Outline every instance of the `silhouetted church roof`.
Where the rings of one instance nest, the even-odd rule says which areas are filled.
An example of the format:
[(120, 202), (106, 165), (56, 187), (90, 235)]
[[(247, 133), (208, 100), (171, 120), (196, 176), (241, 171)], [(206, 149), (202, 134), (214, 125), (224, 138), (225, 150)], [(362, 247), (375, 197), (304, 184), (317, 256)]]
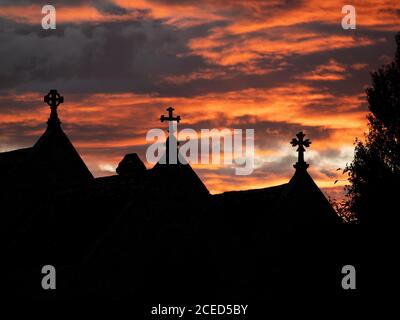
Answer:
[[(31, 180), (38, 184), (48, 184), (60, 186), (84, 183), (92, 180), (93, 176), (62, 129), (57, 113), (57, 106), (64, 101), (56, 90), (52, 90), (43, 100), (51, 107), (51, 113), (47, 123), (47, 129), (33, 147), (1, 153), (0, 157), (1, 175), (3, 180), (14, 181), (20, 181)], [(302, 221), (317, 221), (325, 219), (331, 219), (335, 214), (330, 204), (307, 172), (308, 165), (304, 160), (305, 147), (308, 147), (311, 143), (308, 139), (304, 139), (305, 135), (301, 132), (291, 141), (292, 145), (298, 147), (299, 159), (295, 166), (296, 170), (294, 175), (288, 184), (264, 189), (233, 192), (227, 192), (213, 197), (218, 201), (237, 203), (253, 207), (261, 200), (271, 210), (285, 211), (288, 219), (297, 220), (299, 208), (302, 204), (309, 209), (315, 206), (315, 210), (308, 210), (307, 217), (301, 217)], [(163, 157), (167, 159), (167, 164), (158, 163), (148, 171), (143, 163), (135, 153), (125, 155), (117, 169), (119, 176), (98, 179), (105, 190), (109, 189), (107, 182), (112, 189), (119, 184), (126, 185), (127, 181), (132, 184), (142, 183), (146, 180), (145, 186), (149, 192), (156, 192), (199, 195), (209, 195), (208, 190), (189, 164), (168, 164), (169, 146), (169, 137), (166, 144), (166, 151)], [(173, 110), (172, 106), (168, 110), (169, 115), (160, 117), (161, 121), (181, 121), (180, 116), (173, 117)]]
[(299, 224), (337, 223), (341, 221), (329, 202), (309, 174), (306, 169), (296, 169), (295, 173), (283, 191), (280, 200), (280, 209), (288, 213), (284, 220), (300, 223)]
[(25, 161), (33, 149), (31, 147), (29, 148), (25, 148), (6, 152), (0, 153), (0, 178), (3, 180), (8, 179), (10, 175), (12, 175), (14, 171), (17, 168)]
[[(169, 133), (168, 137), (165, 144), (165, 151), (159, 160), (152, 169), (152, 174), (158, 177), (159, 181), (166, 192), (169, 189), (174, 192), (179, 192), (183, 195), (189, 195), (189, 194), (201, 196), (208, 195), (209, 191), (190, 165), (189, 163), (183, 164), (179, 161), (179, 143), (173, 134)], [(160, 118), (161, 122), (168, 121), (175, 121), (180, 122), (181, 118), (179, 115), (175, 117), (173, 115), (174, 108), (170, 107), (167, 108), (168, 116), (161, 115)], [(176, 147), (175, 160), (174, 164), (172, 158), (170, 162), (170, 146)]]
[(227, 192), (215, 196), (216, 202), (228, 208), (226, 210), (232, 213), (237, 212), (257, 211), (259, 207), (264, 214), (269, 214), (269, 218), (279, 219), (283, 223), (295, 225), (334, 224), (342, 222), (331, 205), (307, 171), (308, 165), (304, 160), (305, 147), (309, 147), (312, 142), (308, 139), (304, 140), (305, 136), (303, 132), (299, 132), (296, 140), (295, 138), (290, 142), (294, 146), (298, 146), (297, 152), (299, 152), (298, 161), (294, 166), (295, 172), (293, 176), (287, 184), (266, 188), (232, 192)]
[(180, 193), (183, 195), (191, 194), (201, 196), (208, 195), (209, 191), (190, 165), (191, 164), (178, 164), (174, 165), (162, 164), (157, 163), (151, 170), (153, 175), (157, 177), (160, 184), (166, 192), (169, 189), (176, 193)]
[[(64, 100), (55, 90), (51, 90), (44, 100), (51, 108), (51, 113), (47, 123), (47, 129), (33, 147), (0, 153), (1, 176), (5, 181), (11, 182), (31, 180), (38, 184), (49, 184), (59, 186), (65, 186), (93, 181), (93, 177), (76, 150), (62, 129), (57, 113), (57, 107)], [(214, 202), (238, 208), (255, 208), (259, 205), (264, 205), (269, 212), (285, 212), (285, 216), (292, 221), (310, 221), (335, 220), (336, 216), (333, 209), (325, 197), (307, 172), (308, 165), (304, 160), (305, 148), (312, 144), (308, 139), (304, 139), (304, 135), (301, 131), (290, 143), (298, 147), (299, 159), (295, 166), (296, 171), (289, 183), (279, 186), (253, 190), (229, 192), (213, 196)], [(166, 153), (160, 158), (166, 160), (167, 164), (158, 163), (148, 171), (136, 153), (127, 154), (118, 165), (117, 171), (118, 175), (95, 179), (103, 192), (119, 192), (128, 186), (144, 188), (150, 193), (159, 192), (167, 194), (176, 194), (196, 196), (202, 197), (209, 194), (207, 188), (189, 164), (168, 164), (169, 148), (168, 138), (166, 144)], [(174, 117), (172, 106), (168, 110), (169, 115), (160, 117), (161, 121), (181, 121), (180, 116)], [(304, 203), (307, 213), (298, 213)], [(316, 210), (307, 210), (311, 208)]]
[[(266, 250), (271, 254), (277, 251), (282, 240), (286, 239), (287, 229), (296, 229), (303, 238), (305, 224), (316, 230), (315, 225), (336, 224), (339, 220), (334, 211), (307, 171), (308, 164), (304, 160), (304, 151), (311, 143), (301, 131), (292, 142), (293, 147), (298, 145), (299, 159), (295, 166), (296, 171), (288, 183), (273, 187), (211, 195), (201, 180), (189, 164), (158, 164), (148, 170), (136, 154), (126, 154), (118, 166), (118, 175), (94, 179), (61, 127), (56, 108), (64, 99), (53, 89), (44, 99), (52, 108), (46, 131), (33, 147), (0, 154), (0, 177), (9, 176), (5, 183), (21, 184), (22, 190), (16, 191), (6, 187), (0, 194), (6, 213), (4, 220), (9, 238), (8, 261), (14, 261), (16, 265), (41, 263), (45, 260), (52, 261), (61, 266), (76, 265), (78, 272), (84, 272), (84, 287), (97, 293), (99, 288), (113, 294), (123, 294), (124, 290), (139, 290), (154, 295), (154, 286), (159, 290), (169, 290), (178, 281), (181, 287), (189, 290), (203, 286), (207, 290), (214, 276), (210, 269), (215, 262), (225, 276), (226, 272), (233, 280), (239, 272), (250, 274), (255, 266), (255, 257)], [(173, 108), (169, 108), (169, 116), (160, 119), (180, 121), (180, 117), (172, 117)], [(42, 194), (36, 191), (41, 184), (51, 184)], [(235, 292), (245, 292), (247, 284), (239, 284)], [(230, 293), (231, 289), (228, 284), (223, 293)], [(287, 239), (288, 246), (296, 236)], [(193, 270), (199, 270), (193, 278)], [(167, 142), (166, 158), (169, 153)], [(42, 250), (50, 246), (51, 250)], [(99, 276), (108, 273), (108, 277)]]
[(126, 154), (125, 156), (116, 169), (116, 172), (120, 175), (130, 175), (140, 173), (145, 171), (146, 167), (145, 166), (136, 153)]
[(51, 90), (44, 100), (51, 106), (51, 113), (47, 123), (47, 129), (33, 147), (2, 153), (0, 153), (0, 164), (6, 173), (8, 183), (21, 184), (22, 180), (26, 183), (38, 185), (49, 185), (62, 187), (71, 184), (76, 184), (89, 181), (94, 178), (70, 141), (64, 132), (61, 127), (61, 122), (58, 117), (57, 112), (58, 105), (63, 102), (63, 98), (58, 94), (56, 90)]

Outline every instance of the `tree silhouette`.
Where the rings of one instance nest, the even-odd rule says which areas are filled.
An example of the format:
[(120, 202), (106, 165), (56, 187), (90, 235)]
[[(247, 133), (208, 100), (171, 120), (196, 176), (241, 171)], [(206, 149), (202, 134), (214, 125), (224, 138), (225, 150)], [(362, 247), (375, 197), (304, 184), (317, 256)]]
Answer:
[(383, 66), (375, 72), (371, 73), (372, 81), (372, 86), (366, 90), (367, 98), (369, 106), (368, 125), (369, 132), (365, 135), (365, 142), (356, 139), (355, 146), (355, 155), (353, 160), (344, 170), (349, 176), (350, 184), (347, 188), (347, 198), (346, 205), (349, 210), (357, 215), (360, 222), (373, 223), (390, 223), (398, 219), (396, 210), (400, 185), (400, 32), (395, 37), (397, 45), (395, 60), (389, 64)]

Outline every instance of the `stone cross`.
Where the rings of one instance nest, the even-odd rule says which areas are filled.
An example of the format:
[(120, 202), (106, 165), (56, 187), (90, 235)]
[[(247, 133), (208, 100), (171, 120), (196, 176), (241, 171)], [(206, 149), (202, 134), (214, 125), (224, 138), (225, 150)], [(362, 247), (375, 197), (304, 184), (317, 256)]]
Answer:
[(168, 117), (161, 115), (160, 120), (161, 122), (168, 121), (174, 121), (174, 120), (178, 122), (178, 124), (181, 119), (179, 115), (177, 117), (173, 117), (173, 111), (176, 110), (172, 107), (170, 107), (166, 109), (168, 112)]
[(45, 96), (44, 97), (44, 102), (48, 104), (50, 107), (51, 111), (50, 116), (48, 120), (48, 125), (60, 124), (61, 122), (58, 117), (57, 111), (57, 107), (62, 103), (64, 102), (64, 98), (54, 89), (53, 89)]
[(311, 141), (308, 139), (304, 139), (305, 135), (302, 131), (297, 134), (296, 135), (297, 139), (295, 138), (292, 139), (291, 144), (294, 147), (298, 146), (297, 150), (298, 154), (298, 161), (294, 166), (294, 168), (299, 169), (304, 169), (308, 168), (309, 164), (307, 164), (304, 160), (304, 152), (306, 151), (305, 147), (309, 147), (311, 145)]
[(176, 110), (172, 107), (170, 107), (166, 109), (168, 112), (168, 116), (161, 115), (160, 120), (162, 122), (167, 121), (169, 122), (168, 127), (169, 127), (168, 131), (169, 133), (168, 137), (166, 141), (165, 163), (168, 164), (177, 164), (178, 162), (178, 147), (179, 143), (175, 137), (175, 133), (177, 132), (177, 123), (179, 123), (181, 119), (179, 115), (175, 117), (173, 115), (173, 111)]

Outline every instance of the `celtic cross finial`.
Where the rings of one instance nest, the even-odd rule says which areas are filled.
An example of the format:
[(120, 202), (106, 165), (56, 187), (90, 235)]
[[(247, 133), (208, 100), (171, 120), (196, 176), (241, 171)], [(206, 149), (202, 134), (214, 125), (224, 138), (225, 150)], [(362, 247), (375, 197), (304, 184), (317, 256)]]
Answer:
[(59, 125), (61, 122), (58, 117), (57, 111), (57, 107), (62, 103), (64, 102), (64, 98), (54, 89), (53, 89), (45, 96), (44, 97), (44, 102), (48, 104), (50, 107), (51, 111), (50, 116), (47, 122), (48, 125)]

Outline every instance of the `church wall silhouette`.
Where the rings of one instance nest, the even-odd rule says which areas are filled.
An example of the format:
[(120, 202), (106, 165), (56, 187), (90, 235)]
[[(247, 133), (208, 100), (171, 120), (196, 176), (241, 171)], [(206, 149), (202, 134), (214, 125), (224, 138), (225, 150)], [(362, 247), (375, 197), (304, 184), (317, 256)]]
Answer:
[[(298, 147), (299, 157), (293, 176), (287, 184), (262, 189), (228, 192), (212, 196), (189, 164), (169, 165), (157, 164), (148, 170), (135, 153), (125, 155), (113, 176), (94, 178), (63, 130), (57, 114), (57, 107), (64, 100), (55, 90), (51, 90), (44, 100), (52, 108), (46, 130), (33, 147), (0, 153), (0, 188), (5, 239), (4, 254), (8, 261), (12, 261), (12, 274), (7, 285), (14, 296), (43, 299), (87, 297), (95, 296), (121, 298), (138, 295), (145, 299), (211, 297), (229, 299), (252, 299), (277, 298), (302, 293), (316, 294), (315, 288), (330, 294), (336, 294), (340, 277), (333, 269), (338, 267), (347, 253), (339, 250), (341, 221), (308, 172), (303, 153), (310, 144), (301, 131), (291, 143)], [(56, 266), (58, 286), (55, 292), (43, 291), (40, 286), (40, 268), (47, 263)], [(315, 280), (307, 276), (314, 269)]]

